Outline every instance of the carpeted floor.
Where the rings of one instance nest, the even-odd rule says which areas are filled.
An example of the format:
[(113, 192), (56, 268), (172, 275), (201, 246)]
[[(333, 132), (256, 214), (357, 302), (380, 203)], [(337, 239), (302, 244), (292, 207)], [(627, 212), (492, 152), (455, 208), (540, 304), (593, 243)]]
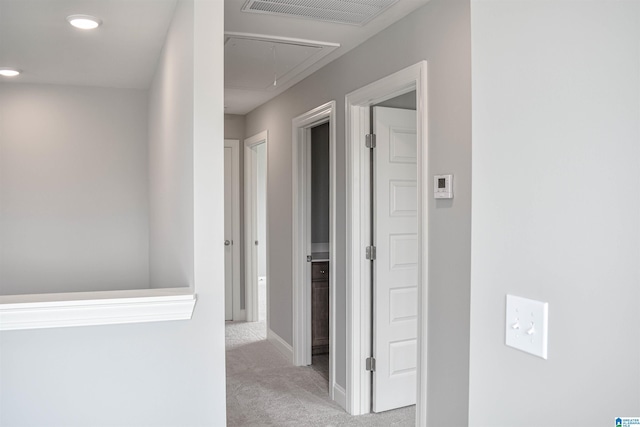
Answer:
[(385, 426), (415, 426), (415, 406), (378, 414), (370, 414), (356, 417), (348, 414), (338, 405), (329, 398), (327, 369), (329, 360), (316, 359), (315, 366), (305, 367), (293, 367), (273, 345), (266, 340), (265, 324), (261, 322), (250, 323), (244, 322), (228, 322), (226, 326), (227, 414), (227, 425), (231, 427), (284, 426)]

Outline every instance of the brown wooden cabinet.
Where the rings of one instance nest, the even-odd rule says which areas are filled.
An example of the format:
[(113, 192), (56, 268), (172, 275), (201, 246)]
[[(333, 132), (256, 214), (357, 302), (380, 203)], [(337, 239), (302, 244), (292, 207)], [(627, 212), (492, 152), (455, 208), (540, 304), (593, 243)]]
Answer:
[(312, 326), (312, 355), (329, 353), (329, 317), (330, 313), (329, 300), (329, 262), (312, 262), (311, 290)]

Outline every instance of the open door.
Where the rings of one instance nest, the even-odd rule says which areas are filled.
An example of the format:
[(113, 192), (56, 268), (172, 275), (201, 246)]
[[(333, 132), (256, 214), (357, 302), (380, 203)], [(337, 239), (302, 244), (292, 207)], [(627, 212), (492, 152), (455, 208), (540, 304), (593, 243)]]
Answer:
[(267, 330), (269, 330), (268, 303), (269, 270), (268, 265), (268, 231), (267, 227), (268, 219), (268, 198), (267, 194), (268, 168), (268, 132), (264, 131), (244, 140), (244, 192), (245, 200), (244, 207), (245, 219), (244, 223), (245, 253), (245, 274), (246, 320), (252, 322), (265, 321)]
[(225, 247), (225, 320), (229, 321), (233, 319), (233, 253), (231, 244), (233, 235), (232, 220), (232, 149), (229, 147), (224, 147), (224, 167), (225, 177), (224, 181), (225, 189), (224, 187), (225, 227), (225, 239), (224, 243)]
[(416, 111), (382, 107), (373, 107), (373, 125), (376, 138), (376, 146), (373, 152), (373, 240), (376, 252), (373, 268), (373, 353), (375, 361), (373, 376), (373, 412), (379, 412), (416, 404), (417, 368), (418, 258), (417, 153)]
[(239, 140), (224, 140), (224, 229), (225, 261), (225, 320), (240, 320), (241, 314), (239, 297), (240, 287), (240, 259), (239, 236), (240, 230), (239, 219)]

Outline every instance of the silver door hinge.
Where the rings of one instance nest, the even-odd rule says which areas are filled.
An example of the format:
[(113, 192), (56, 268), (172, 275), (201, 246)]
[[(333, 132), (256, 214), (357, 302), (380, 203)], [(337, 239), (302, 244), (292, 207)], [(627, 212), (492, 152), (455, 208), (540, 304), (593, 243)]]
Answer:
[(365, 144), (366, 148), (372, 149), (376, 147), (376, 135), (374, 134), (369, 134), (365, 135)]
[(366, 258), (368, 260), (374, 261), (376, 258), (376, 247), (374, 246), (367, 246), (365, 250)]
[(367, 357), (369, 358), (366, 358), (366, 370), (369, 371), (375, 372), (375, 358), (371, 357)]
[(311, 255), (307, 255), (306, 260), (307, 258), (307, 262), (312, 262), (312, 257)]

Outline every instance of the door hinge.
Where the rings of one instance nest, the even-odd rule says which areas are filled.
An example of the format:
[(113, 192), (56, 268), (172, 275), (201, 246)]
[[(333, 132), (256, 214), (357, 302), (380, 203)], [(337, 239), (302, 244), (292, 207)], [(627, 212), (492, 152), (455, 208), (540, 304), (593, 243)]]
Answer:
[(365, 135), (365, 144), (366, 148), (372, 149), (376, 147), (376, 135), (374, 134), (369, 134)]
[(312, 257), (311, 255), (307, 255), (306, 259), (308, 263), (309, 262), (312, 262)]
[(373, 357), (370, 357), (366, 358), (366, 370), (368, 371), (375, 372), (376, 369), (374, 368), (376, 367), (375, 358)]
[(374, 246), (367, 246), (365, 250), (366, 254), (366, 259), (369, 260), (374, 261), (376, 258), (376, 247)]

